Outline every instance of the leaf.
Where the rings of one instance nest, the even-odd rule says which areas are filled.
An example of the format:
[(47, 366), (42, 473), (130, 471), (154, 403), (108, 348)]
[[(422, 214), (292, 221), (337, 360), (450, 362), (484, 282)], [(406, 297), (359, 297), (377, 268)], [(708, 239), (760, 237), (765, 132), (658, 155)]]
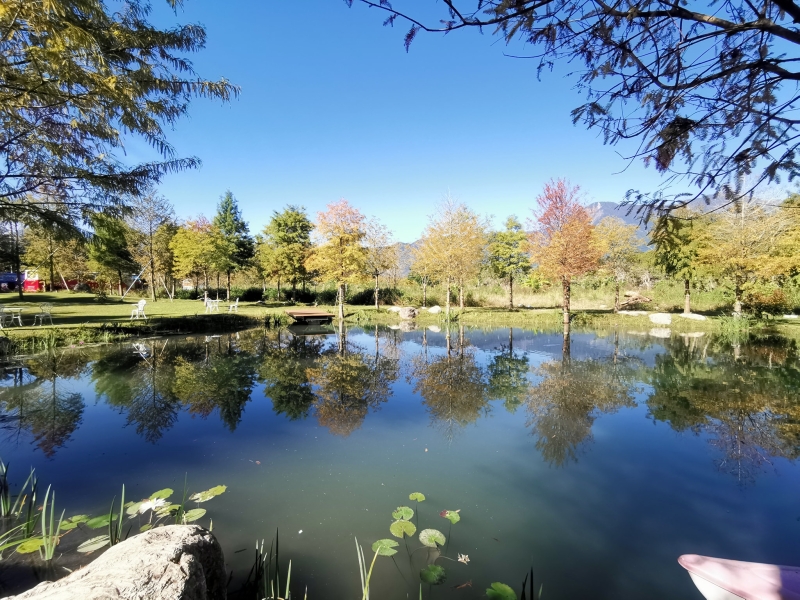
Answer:
[(396, 537), (402, 538), (404, 534), (408, 537), (412, 537), (416, 531), (416, 526), (412, 522), (404, 520), (397, 520), (390, 525), (390, 533)]
[(130, 516), (136, 515), (139, 511), (140, 508), (144, 501), (134, 503), (130, 503), (127, 507), (126, 514)]
[(431, 564), (420, 571), (420, 580), (424, 583), (431, 585), (439, 585), (445, 582), (446, 578), (446, 573), (443, 567), (433, 564)]
[(155, 514), (159, 518), (167, 516), (172, 512), (180, 508), (180, 505), (176, 504), (170, 504), (164, 506), (157, 510)]
[(418, 492), (414, 492), (409, 495), (409, 499), (413, 501), (421, 502), (425, 501), (425, 497), (424, 494)]
[(170, 497), (174, 493), (173, 489), (169, 488), (164, 489), (160, 490), (151, 494), (150, 499), (166, 499)]
[(85, 515), (76, 515), (62, 522), (60, 529), (63, 531), (67, 531), (76, 528), (80, 523), (84, 523), (89, 520), (89, 516)]
[(458, 511), (445, 510), (440, 512), (440, 516), (441, 516), (449, 520), (453, 524), (454, 524), (461, 520)]
[(446, 539), (444, 535), (440, 531), (433, 529), (425, 529), (420, 532), (419, 537), (419, 541), (424, 545), (428, 547), (434, 548), (445, 545)]
[(105, 514), (97, 517), (92, 518), (85, 522), (87, 526), (93, 529), (97, 529), (103, 527), (109, 526), (109, 515)]
[(44, 545), (44, 540), (41, 538), (32, 538), (23, 542), (17, 546), (16, 551), (21, 554), (26, 554), (36, 552), (40, 547)]
[(392, 517), (397, 520), (410, 520), (413, 518), (414, 512), (410, 507), (402, 506), (396, 509), (392, 514)]
[(493, 600), (517, 600), (517, 597), (512, 588), (505, 584), (497, 582), (491, 584), (491, 588), (487, 589), (486, 592), (487, 597)]
[(140, 527), (140, 532), (144, 532), (152, 528), (152, 524), (148, 523), (143, 525)]
[(196, 508), (185, 512), (183, 516), (184, 523), (194, 522), (202, 517), (206, 514), (206, 509), (200, 508)]
[(375, 542), (372, 546), (372, 550), (382, 556), (393, 556), (397, 551), (393, 549), (399, 545), (396, 541), (390, 539), (382, 539)]
[(228, 486), (222, 485), (218, 485), (208, 490), (194, 494), (189, 499), (198, 503), (205, 502), (225, 492)]
[(90, 539), (78, 546), (77, 551), (83, 553), (89, 553), (104, 547), (109, 544), (109, 535), (102, 535)]

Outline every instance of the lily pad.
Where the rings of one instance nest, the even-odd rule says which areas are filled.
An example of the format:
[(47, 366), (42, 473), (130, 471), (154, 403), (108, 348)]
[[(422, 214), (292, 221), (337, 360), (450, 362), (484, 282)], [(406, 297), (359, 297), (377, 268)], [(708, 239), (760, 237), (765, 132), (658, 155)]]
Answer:
[(398, 546), (397, 542), (391, 539), (382, 539), (376, 541), (372, 546), (372, 550), (380, 555), (385, 556), (393, 556), (397, 551), (393, 549)]
[(88, 540), (78, 546), (77, 551), (83, 553), (89, 553), (104, 547), (109, 544), (109, 535), (102, 535)]
[(445, 582), (446, 578), (446, 573), (444, 568), (438, 565), (431, 564), (420, 571), (420, 580), (424, 583), (431, 585), (439, 585)]
[(425, 497), (424, 494), (418, 492), (414, 492), (409, 495), (409, 499), (413, 501), (421, 502), (425, 501)]
[(446, 539), (444, 535), (440, 531), (433, 529), (425, 529), (420, 532), (419, 537), (419, 541), (425, 546), (433, 548), (445, 545)]
[(144, 532), (152, 528), (152, 524), (148, 523), (143, 525), (140, 527), (140, 532)]
[(139, 510), (141, 506), (145, 501), (141, 501), (139, 502), (131, 503), (127, 505), (126, 512), (127, 515), (132, 516), (138, 514)]
[(412, 537), (416, 531), (416, 526), (412, 522), (404, 520), (397, 520), (390, 525), (390, 532), (394, 537), (402, 538), (404, 534), (408, 537)]
[(23, 542), (17, 546), (16, 551), (21, 554), (26, 554), (36, 552), (40, 547), (44, 545), (44, 540), (41, 538), (33, 538), (27, 540)]
[(176, 504), (168, 504), (158, 509), (155, 513), (157, 517), (161, 518), (170, 515), (174, 511), (180, 508), (180, 505)]
[(487, 589), (486, 592), (487, 597), (493, 600), (517, 600), (517, 596), (511, 587), (502, 583), (496, 582), (491, 584), (491, 588)]
[(225, 492), (228, 486), (222, 485), (218, 485), (208, 490), (194, 494), (189, 499), (198, 503), (207, 501)]
[(105, 514), (97, 517), (92, 518), (85, 522), (87, 526), (93, 529), (97, 529), (103, 527), (107, 527), (109, 524), (109, 515)]
[(397, 520), (410, 520), (413, 518), (414, 512), (410, 507), (400, 506), (392, 513), (392, 517)]
[(164, 499), (168, 498), (174, 493), (173, 489), (169, 488), (164, 489), (160, 490), (151, 494), (150, 499)]
[(197, 508), (184, 512), (183, 519), (185, 523), (193, 522), (203, 517), (206, 513), (206, 509), (201, 508)]
[(457, 523), (460, 519), (460, 515), (459, 515), (458, 511), (445, 510), (440, 512), (440, 516), (441, 516), (449, 520), (453, 524)]
[(84, 523), (88, 521), (90, 517), (86, 515), (76, 515), (67, 519), (61, 523), (60, 531), (67, 531), (76, 528), (80, 523)]

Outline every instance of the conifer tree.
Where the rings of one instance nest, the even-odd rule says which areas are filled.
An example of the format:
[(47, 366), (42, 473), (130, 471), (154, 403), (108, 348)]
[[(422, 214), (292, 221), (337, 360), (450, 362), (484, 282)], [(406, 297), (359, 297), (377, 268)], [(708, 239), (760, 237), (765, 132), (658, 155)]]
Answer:
[(216, 215), (213, 221), (215, 229), (214, 243), (215, 253), (215, 264), (218, 270), (226, 273), (226, 299), (230, 300), (230, 285), (231, 273), (247, 266), (254, 255), (254, 242), (249, 233), (248, 225), (243, 219), (239, 210), (237, 201), (229, 189), (220, 199)]
[(492, 234), (489, 247), (489, 264), (495, 275), (508, 281), (509, 297), (509, 309), (513, 309), (513, 285), (515, 278), (523, 276), (531, 270), (530, 256), (527, 252), (527, 234), (523, 231), (522, 226), (517, 217), (512, 215), (507, 220), (505, 224), (505, 230)]
[(292, 300), (296, 300), (296, 291), (298, 282), (305, 282), (306, 275), (305, 262), (311, 247), (311, 239), (310, 235), (313, 228), (313, 224), (308, 217), (304, 207), (290, 205), (280, 212), (275, 211), (270, 221), (264, 229), (264, 238), (263, 242), (268, 247), (258, 249), (263, 269), (273, 276), (281, 277), (290, 282), (292, 286)]

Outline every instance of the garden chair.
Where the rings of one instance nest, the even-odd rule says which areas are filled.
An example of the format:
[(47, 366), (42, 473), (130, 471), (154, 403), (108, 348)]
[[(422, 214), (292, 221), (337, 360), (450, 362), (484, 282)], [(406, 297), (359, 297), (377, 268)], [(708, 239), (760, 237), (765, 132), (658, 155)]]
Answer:
[(40, 306), (40, 312), (34, 315), (34, 326), (36, 325), (38, 320), (40, 326), (43, 326), (45, 317), (49, 320), (51, 326), (53, 325), (51, 313), (52, 312), (53, 304), (51, 303), (41, 303)]
[(142, 318), (146, 320), (147, 317), (144, 311), (144, 308), (147, 302), (147, 301), (143, 299), (138, 301), (137, 305), (133, 309), (131, 315), (131, 320), (136, 319)]
[(0, 329), (4, 328), (10, 324), (12, 315), (8, 312), (2, 307), (0, 307)]
[(228, 308), (228, 312), (231, 313), (237, 313), (238, 315), (238, 306), (239, 298), (237, 297), (234, 303), (230, 304)]

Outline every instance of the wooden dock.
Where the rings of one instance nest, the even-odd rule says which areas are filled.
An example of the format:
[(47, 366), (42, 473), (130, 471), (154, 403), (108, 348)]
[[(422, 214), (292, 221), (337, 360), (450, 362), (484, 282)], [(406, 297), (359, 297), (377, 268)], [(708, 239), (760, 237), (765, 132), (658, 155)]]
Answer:
[(331, 321), (335, 315), (327, 312), (315, 309), (301, 309), (297, 310), (285, 310), (286, 314), (290, 316), (296, 323), (310, 324), (315, 323), (326, 323)]

